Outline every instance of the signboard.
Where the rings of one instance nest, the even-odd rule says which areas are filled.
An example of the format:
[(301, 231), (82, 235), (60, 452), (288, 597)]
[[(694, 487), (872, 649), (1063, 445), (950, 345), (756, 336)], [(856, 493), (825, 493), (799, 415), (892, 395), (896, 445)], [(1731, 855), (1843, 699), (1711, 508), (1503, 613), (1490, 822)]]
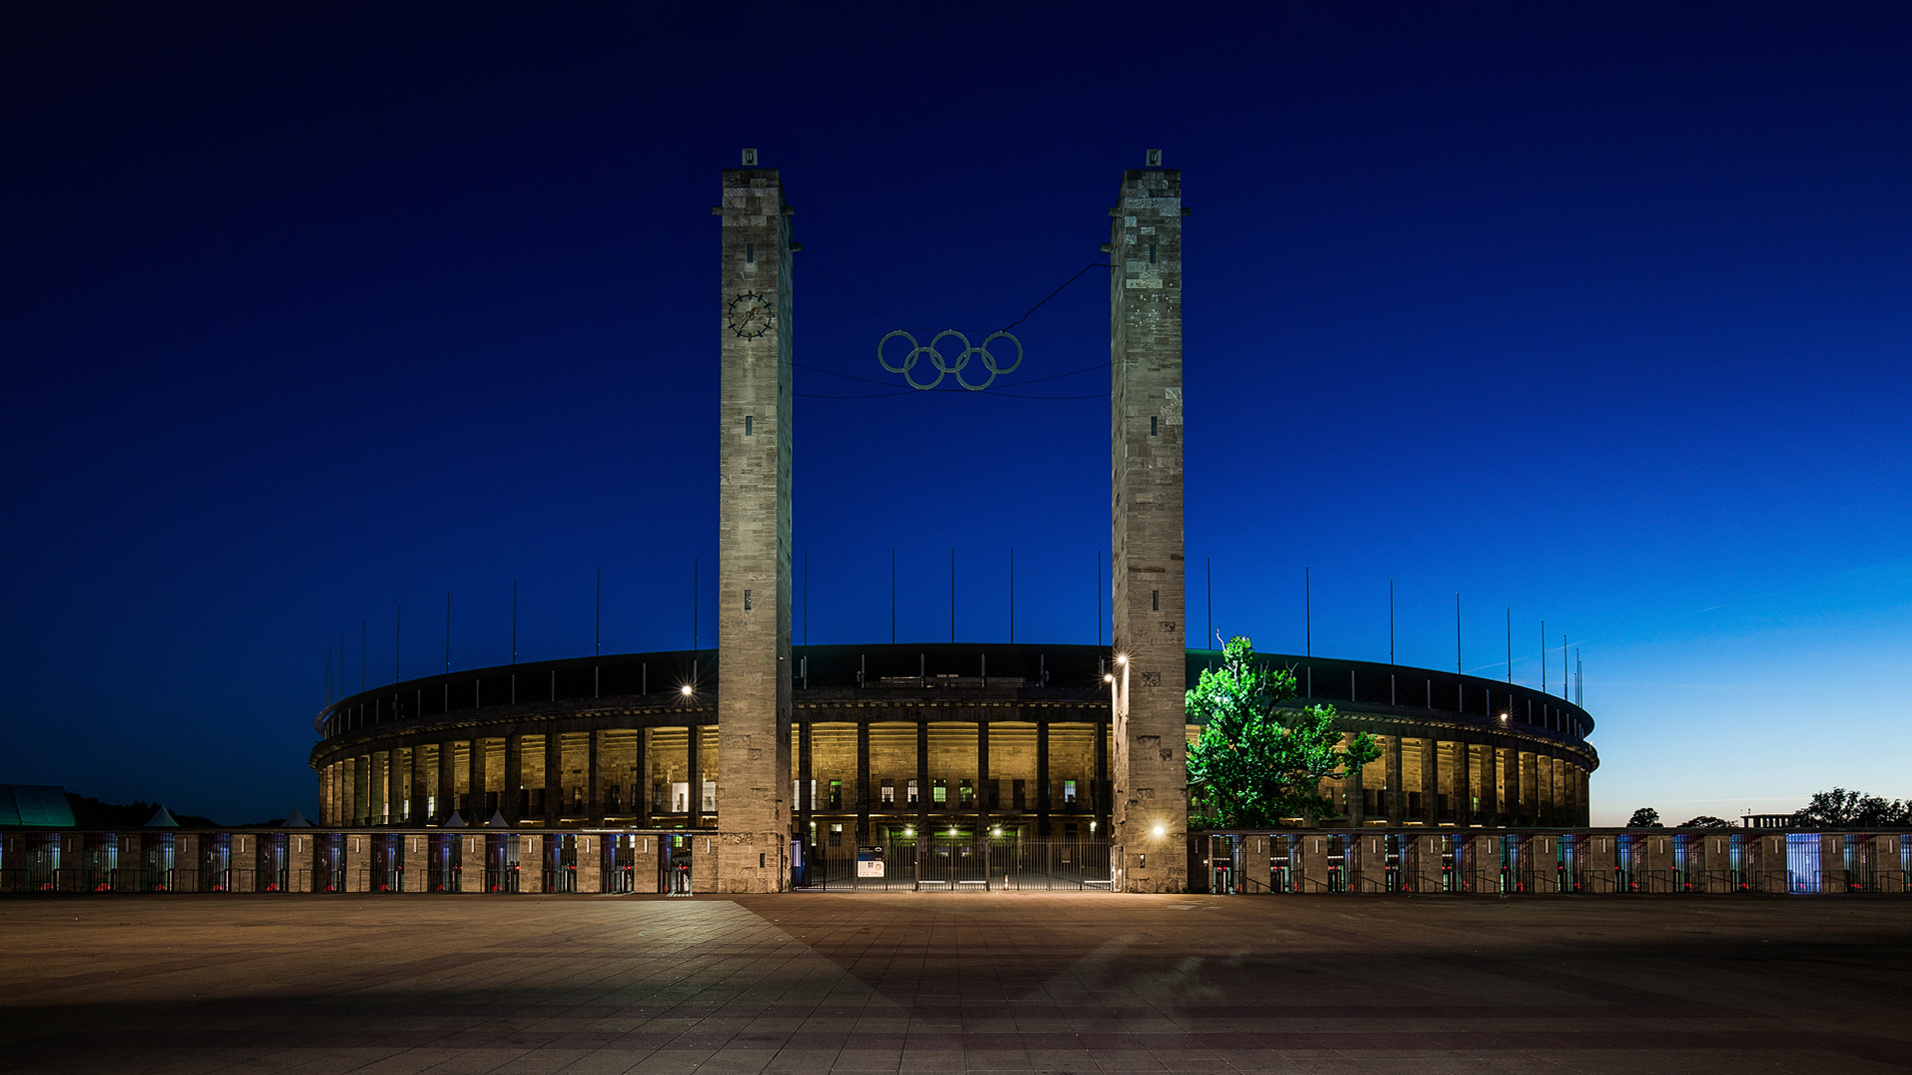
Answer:
[(857, 851), (857, 878), (885, 878), (884, 848), (880, 846), (860, 846)]

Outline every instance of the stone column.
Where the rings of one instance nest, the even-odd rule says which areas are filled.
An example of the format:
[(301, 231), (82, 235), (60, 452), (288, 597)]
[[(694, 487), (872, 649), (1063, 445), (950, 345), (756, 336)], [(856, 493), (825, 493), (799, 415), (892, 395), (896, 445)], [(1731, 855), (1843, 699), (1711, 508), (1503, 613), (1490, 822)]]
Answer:
[[(545, 728), (545, 828), (555, 828), (564, 815), (564, 735), (560, 735), (555, 722)], [(698, 729), (693, 726), (690, 730), (690, 760), (695, 770), (698, 754)], [(697, 807), (696, 774), (690, 777), (690, 810), (694, 819)]]
[(576, 838), (577, 889), (578, 893), (600, 893), (604, 891), (602, 872), (602, 860), (605, 836), (580, 834)]
[(1420, 774), (1419, 789), (1422, 803), (1421, 818), (1424, 823), (1431, 826), (1439, 824), (1439, 756), (1438, 741), (1430, 737), (1418, 739), (1420, 751)]
[[(703, 780), (700, 753), (701, 726), (693, 720), (688, 727), (688, 733), (686, 761), (690, 788), (686, 805), (688, 813), (687, 828), (698, 829), (702, 824)], [(721, 791), (719, 805), (721, 812)]]
[(1458, 740), (1453, 743), (1452, 753), (1455, 776), (1456, 801), (1454, 811), (1454, 817), (1457, 825), (1465, 827), (1475, 823), (1475, 782), (1473, 778), (1472, 744)]
[(523, 771), (522, 767), (523, 739), (522, 734), (510, 734), (505, 739), (504, 772), (504, 784), (500, 798), (500, 808), (506, 820), (515, 826), (522, 820)]
[(601, 794), (600, 767), (604, 754), (602, 746), (605, 733), (601, 730), (594, 730), (588, 733), (588, 749), (586, 771), (587, 816), (591, 825), (601, 828), (604, 824), (604, 812)]
[(1050, 837), (1050, 812), (1051, 808), (1049, 758), (1049, 739), (1050, 725), (1046, 718), (1038, 717), (1037, 726), (1036, 786), (1036, 836), (1040, 839)]
[(990, 813), (987, 795), (990, 767), (987, 720), (979, 719), (976, 723), (977, 731), (976, 808), (976, 843), (986, 846)]
[(528, 834), (520, 836), (519, 857), (519, 892), (534, 894), (542, 891), (543, 881), (544, 847), (542, 834)]
[(411, 751), (412, 760), (410, 797), (411, 801), (410, 823), (415, 826), (422, 826), (431, 822), (430, 799), (433, 772), (426, 759), (435, 757), (435, 747), (430, 755), (424, 745), (415, 745)]
[(1505, 794), (1508, 803), (1509, 823), (1515, 826), (1529, 824), (1521, 789), (1522, 785), (1521, 774), (1523, 762), (1522, 753), (1517, 746), (1508, 750), (1508, 759)]
[[(652, 790), (647, 753), (648, 747), (649, 728), (641, 726), (636, 729), (635, 744), (634, 778), (632, 811), (635, 815), (635, 825), (641, 829), (651, 826)], [(654, 891), (655, 871), (653, 871), (653, 888), (641, 891)]]
[(857, 724), (857, 770), (855, 791), (858, 815), (856, 840), (859, 845), (869, 844), (871, 840), (870, 741), (870, 729), (867, 719), (860, 719)]
[(1492, 828), (1502, 825), (1499, 786), (1499, 767), (1500, 748), (1488, 742), (1481, 749), (1482, 769), (1481, 811), (1484, 823)]
[(917, 794), (916, 845), (917, 853), (916, 875), (919, 879), (927, 862), (929, 848), (932, 842), (929, 820), (930, 805), (928, 727), (923, 710), (916, 710), (917, 720)]
[(1541, 827), (1553, 827), (1553, 820), (1548, 809), (1547, 790), (1549, 785), (1546, 755), (1537, 749), (1532, 755), (1533, 777), (1533, 805), (1534, 823)]
[(483, 738), (475, 737), (470, 741), (468, 760), (468, 813), (466, 819), (473, 827), (480, 826), (489, 819), (490, 813), (485, 809), (487, 792), (485, 746)]
[(370, 891), (370, 865), (372, 854), (372, 836), (364, 833), (347, 833), (344, 839), (345, 859), (345, 881), (344, 890), (349, 893), (364, 893)]
[[(1114, 671), (1123, 702), (1115, 710), (1111, 838), (1123, 891), (1180, 893), (1188, 888), (1186, 855), (1175, 852), (1186, 845), (1187, 797), (1185, 759), (1185, 600), (1183, 512), (1182, 213), (1180, 172), (1155, 168), (1125, 171), (1111, 225), (1112, 535)], [(1148, 870), (1134, 870), (1140, 853), (1157, 852)]]
[(635, 837), (635, 848), (633, 856), (634, 893), (650, 894), (659, 892), (660, 870), (659, 857), (663, 842), (669, 836), (639, 835)]
[(718, 696), (719, 750), (718, 803), (725, 836), (717, 867), (718, 891), (778, 892), (789, 886), (791, 667), (791, 537), (792, 289), (790, 219), (777, 170), (757, 169), (754, 150), (745, 152), (745, 168), (723, 172), (719, 313), (720, 363), (720, 547), (718, 635), (722, 673)]
[(1405, 820), (1405, 792), (1403, 785), (1402, 745), (1400, 735), (1387, 736), (1384, 756), (1386, 769), (1387, 797), (1386, 807), (1388, 826), (1395, 828), (1403, 827)]
[(400, 747), (391, 752), (392, 761), (389, 770), (391, 778), (389, 787), (390, 821), (394, 824), (404, 824), (410, 820), (410, 801), (411, 771), (414, 764), (415, 751), (408, 747)]
[(370, 807), (370, 787), (371, 755), (362, 754), (352, 759), (352, 775), (349, 823), (355, 826), (360, 826), (368, 823)]
[(455, 797), (455, 743), (451, 741), (441, 741), (438, 747), (437, 802), (436, 818), (431, 819), (435, 822), (445, 820), (456, 809)]

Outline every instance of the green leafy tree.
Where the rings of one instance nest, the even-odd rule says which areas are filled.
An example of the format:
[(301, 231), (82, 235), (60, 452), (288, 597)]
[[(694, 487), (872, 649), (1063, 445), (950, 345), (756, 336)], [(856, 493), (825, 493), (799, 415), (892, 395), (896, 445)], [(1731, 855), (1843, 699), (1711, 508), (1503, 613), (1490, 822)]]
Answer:
[(1733, 822), (1710, 815), (1700, 815), (1681, 824), (1678, 828), (1731, 828), (1738, 827)]
[(1649, 807), (1643, 807), (1635, 810), (1627, 823), (1626, 828), (1658, 828), (1663, 826), (1657, 809)]
[(1335, 709), (1325, 704), (1296, 709), (1280, 706), (1297, 694), (1294, 673), (1257, 664), (1250, 639), (1238, 637), (1226, 642), (1221, 668), (1204, 670), (1195, 688), (1187, 692), (1186, 712), (1204, 727), (1187, 758), (1189, 780), (1194, 789), (1193, 820), (1200, 827), (1273, 828), (1281, 818), (1333, 816), (1337, 811), (1320, 790), (1322, 780), (1341, 777), (1381, 756), (1372, 735), (1362, 732), (1347, 739), (1334, 727)]
[(1807, 807), (1796, 813), (1795, 818), (1799, 825), (1822, 828), (1865, 828), (1899, 826), (1907, 823), (1908, 803), (1840, 788), (1814, 793)]

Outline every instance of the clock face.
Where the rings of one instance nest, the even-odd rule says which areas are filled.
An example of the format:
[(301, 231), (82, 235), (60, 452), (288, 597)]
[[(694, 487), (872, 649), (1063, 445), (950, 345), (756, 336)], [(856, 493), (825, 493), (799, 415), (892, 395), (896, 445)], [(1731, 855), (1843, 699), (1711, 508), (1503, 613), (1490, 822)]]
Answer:
[(731, 331), (740, 338), (750, 339), (763, 336), (774, 323), (774, 309), (769, 297), (753, 292), (748, 291), (737, 294), (727, 305), (726, 322)]

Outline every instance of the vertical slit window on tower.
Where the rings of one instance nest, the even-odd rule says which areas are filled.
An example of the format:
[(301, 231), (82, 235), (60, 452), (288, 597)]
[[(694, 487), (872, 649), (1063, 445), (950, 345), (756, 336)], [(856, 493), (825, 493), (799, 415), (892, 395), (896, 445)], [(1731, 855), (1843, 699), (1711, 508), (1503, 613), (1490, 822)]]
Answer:
[(747, 611), (752, 608), (752, 592), (749, 588), (744, 590), (744, 609)]
[(753, 436), (753, 416), (746, 415), (744, 422), (744, 436)]
[(1150, 416), (1150, 436), (1158, 436), (1158, 416)]
[(1157, 263), (1157, 245), (1153, 243), (1148, 244), (1148, 261), (1151, 265)]
[(754, 243), (747, 243), (745, 249), (745, 259), (747, 263), (754, 263)]
[(1151, 590), (1151, 605), (1153, 611), (1159, 611), (1159, 590)]

